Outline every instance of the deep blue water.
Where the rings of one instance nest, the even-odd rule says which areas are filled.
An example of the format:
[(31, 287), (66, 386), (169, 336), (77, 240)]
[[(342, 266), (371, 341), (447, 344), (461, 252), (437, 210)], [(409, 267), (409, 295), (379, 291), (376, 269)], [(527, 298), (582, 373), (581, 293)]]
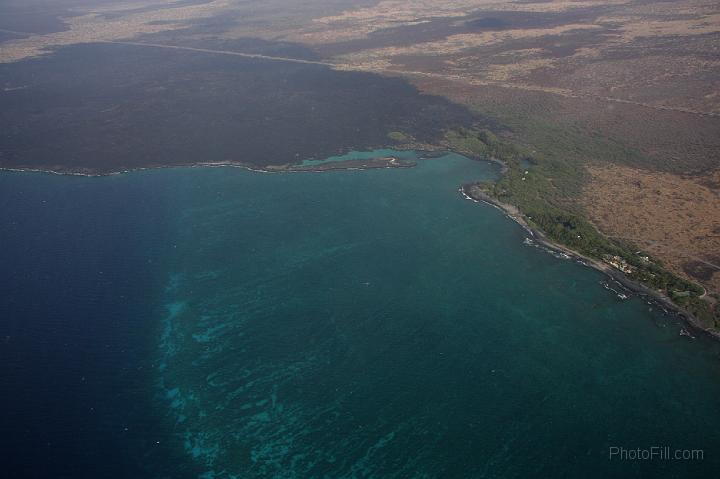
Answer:
[[(716, 343), (679, 336), (681, 323), (638, 298), (622, 301), (600, 286), (600, 273), (523, 244), (525, 232), (492, 208), (463, 200), (456, 190), (462, 182), (496, 176), (495, 166), (452, 156), (423, 162), (411, 169), (279, 174), (260, 174), (232, 168), (155, 170), (102, 178), (66, 177), (33, 173), (0, 173), (0, 289), (2, 445), (8, 477), (580, 477), (713, 477), (720, 467), (720, 362)], [(609, 461), (609, 447), (643, 448), (663, 446), (704, 450), (704, 461)]]
[(32, 173), (0, 173), (0, 208), (3, 228), (0, 237), (0, 333), (2, 337), (0, 359), (3, 469), (12, 477), (143, 477), (147, 470), (144, 458), (152, 456), (152, 445), (165, 435), (158, 427), (157, 410), (151, 413), (153, 380), (148, 373), (149, 356), (155, 348), (152, 303), (157, 281), (164, 281), (161, 259), (168, 243), (164, 192), (157, 191), (152, 177), (78, 178)]

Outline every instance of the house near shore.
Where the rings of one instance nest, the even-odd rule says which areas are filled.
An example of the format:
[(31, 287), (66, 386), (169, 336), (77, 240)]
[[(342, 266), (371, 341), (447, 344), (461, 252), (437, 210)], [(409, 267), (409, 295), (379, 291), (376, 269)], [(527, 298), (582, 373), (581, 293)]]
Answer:
[(634, 268), (627, 263), (624, 259), (617, 255), (604, 255), (603, 260), (615, 268), (627, 274), (634, 272)]

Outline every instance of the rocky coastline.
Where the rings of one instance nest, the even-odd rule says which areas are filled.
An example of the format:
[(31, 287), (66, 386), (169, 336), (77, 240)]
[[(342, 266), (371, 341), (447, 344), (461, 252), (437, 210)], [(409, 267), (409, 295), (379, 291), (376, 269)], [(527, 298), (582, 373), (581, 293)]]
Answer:
[(460, 192), (464, 198), (476, 202), (484, 203), (499, 209), (510, 219), (517, 223), (526, 230), (534, 242), (544, 247), (572, 258), (585, 265), (593, 268), (605, 274), (612, 280), (618, 283), (628, 290), (658, 305), (666, 311), (671, 312), (683, 319), (685, 324), (696, 333), (703, 334), (720, 341), (720, 332), (705, 328), (693, 314), (675, 303), (667, 296), (627, 277), (624, 273), (601, 261), (588, 257), (551, 240), (544, 234), (530, 225), (524, 215), (516, 206), (501, 202), (489, 195), (477, 184), (467, 184), (460, 187)]
[(411, 168), (416, 166), (416, 162), (393, 157), (380, 157), (376, 158), (338, 161), (332, 161), (311, 165), (292, 164), (282, 165), (272, 165), (261, 167), (241, 162), (232, 161), (226, 162), (199, 162), (186, 164), (149, 166), (116, 170), (74, 169), (48, 167), (44, 168), (26, 168), (20, 167), (6, 168), (0, 167), (0, 171), (15, 172), (31, 172), (73, 176), (96, 177), (118, 175), (132, 172), (157, 169), (174, 168), (232, 167), (245, 169), (251, 171), (264, 173), (285, 172), (318, 172), (342, 170), (354, 170), (392, 168)]

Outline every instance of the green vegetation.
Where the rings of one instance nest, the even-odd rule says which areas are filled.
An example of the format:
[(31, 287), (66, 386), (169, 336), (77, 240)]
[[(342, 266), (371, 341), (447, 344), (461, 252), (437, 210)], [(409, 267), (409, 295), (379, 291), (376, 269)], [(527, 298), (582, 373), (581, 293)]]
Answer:
[(401, 132), (397, 131), (391, 131), (393, 132), (389, 132), (387, 136), (391, 139), (398, 142), (405, 142), (409, 141), (410, 138), (405, 134)]
[(480, 184), (487, 194), (503, 203), (514, 205), (522, 211), (530, 225), (546, 234), (550, 239), (595, 260), (604, 261), (625, 272), (628, 277), (643, 284), (652, 289), (663, 292), (677, 304), (691, 312), (707, 326), (717, 326), (720, 322), (719, 313), (700, 297), (704, 292), (702, 287), (676, 275), (662, 267), (658, 261), (643, 259), (632, 244), (622, 243), (607, 238), (585, 219), (573, 199), (579, 196), (585, 177), (585, 172), (580, 163), (562, 159), (568, 156), (544, 155), (502, 140), (490, 131), (463, 129), (447, 132), (446, 139), (451, 148), (468, 155), (500, 161), (507, 167), (505, 173), (499, 181)]
[(576, 211), (575, 205), (570, 199), (580, 194), (585, 174), (584, 169), (574, 162), (557, 160), (555, 156), (543, 155), (529, 149), (517, 146), (500, 139), (490, 131), (485, 130), (477, 131), (465, 129), (448, 133), (446, 137), (452, 147), (468, 154), (500, 161), (506, 165), (507, 170), (501, 180), (493, 184), (491, 193), (503, 201), (517, 206), (528, 215), (537, 214), (551, 210)]

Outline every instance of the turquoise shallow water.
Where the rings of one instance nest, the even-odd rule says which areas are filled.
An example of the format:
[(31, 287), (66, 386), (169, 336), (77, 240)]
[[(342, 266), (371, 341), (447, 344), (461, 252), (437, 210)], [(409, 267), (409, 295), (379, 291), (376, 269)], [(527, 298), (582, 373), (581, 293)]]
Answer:
[[(681, 336), (678, 321), (637, 297), (622, 301), (601, 286), (602, 274), (523, 244), (525, 232), (494, 208), (464, 200), (457, 190), (460, 183), (497, 176), (497, 167), (451, 154), (441, 159), (421, 160), (415, 168), (315, 173), (263, 174), (232, 168), (154, 170), (106, 178), (73, 178), (31, 174), (0, 174), (2, 204), (23, 214), (5, 214), (15, 246), (5, 248), (0, 259), (16, 273), (7, 284), (28, 284), (26, 291), (39, 291), (32, 277), (44, 278), (25, 246), (29, 233), (39, 245), (48, 236), (56, 246), (41, 262), (64, 274), (62, 295), (47, 304), (50, 311), (65, 301), (66, 318), (53, 318), (22, 305), (35, 300), (5, 301), (2, 306), (14, 314), (13, 339), (30, 324), (47, 326), (37, 355), (54, 342), (81, 366), (69, 368), (67, 379), (38, 382), (30, 370), (13, 375), (14, 387), (50, 397), (58, 391), (77, 391), (84, 402), (75, 419), (84, 425), (84, 442), (60, 429), (65, 452), (86, 448), (94, 436), (116, 438), (105, 451), (92, 449), (98, 470), (108, 465), (103, 460), (142, 462), (142, 477), (665, 477), (713, 477), (720, 468), (720, 357), (716, 343)], [(630, 448), (704, 449), (703, 461), (622, 461), (608, 458), (611, 446)], [(95, 343), (93, 394), (79, 379)], [(38, 370), (63, 370), (73, 360), (38, 360)], [(14, 373), (28, 367), (20, 353), (6, 348)], [(111, 272), (122, 277), (123, 290), (103, 279)], [(84, 242), (70, 241), (67, 232), (82, 227)], [(36, 419), (40, 430), (52, 427), (47, 415)], [(107, 411), (100, 421), (92, 418), (101, 404)], [(23, 410), (27, 397), (5, 408)], [(94, 341), (110, 318), (114, 327)], [(109, 343), (116, 355), (104, 360)], [(18, 435), (28, 423), (17, 423)], [(22, 417), (34, 417), (32, 407)]]
[[(174, 171), (179, 194), (176, 244), (166, 287), (162, 338), (159, 351), (160, 377), (176, 432), (187, 454), (212, 477), (518, 477), (559, 475), (605, 477), (616, 474), (706, 474), (718, 466), (720, 370), (715, 346), (681, 337), (675, 321), (637, 298), (624, 302), (600, 286), (601, 274), (522, 244), (526, 233), (492, 208), (463, 200), (456, 189), (464, 181), (495, 177), (496, 167), (452, 155), (422, 162), (414, 169), (309, 174), (259, 174), (236, 170)], [(706, 449), (704, 462), (610, 462), (609, 447), (642, 448), (657, 446)]]

